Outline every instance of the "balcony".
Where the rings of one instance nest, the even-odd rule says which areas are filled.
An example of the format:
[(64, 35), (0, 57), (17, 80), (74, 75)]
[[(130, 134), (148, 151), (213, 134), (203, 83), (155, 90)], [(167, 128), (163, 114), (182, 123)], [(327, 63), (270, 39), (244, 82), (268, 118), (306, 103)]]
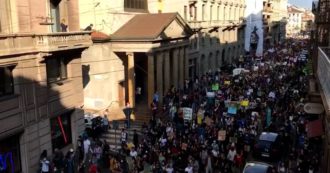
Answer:
[(317, 70), (317, 75), (321, 86), (327, 101), (329, 104), (330, 98), (330, 72), (329, 74), (330, 68), (330, 47), (319, 47), (318, 50)]
[(65, 50), (90, 47), (88, 46), (92, 45), (90, 32), (62, 32), (58, 33), (54, 33), (36, 34), (31, 33), (23, 34), (4, 34), (0, 35), (0, 56), (12, 55), (24, 53), (37, 52), (49, 52), (61, 50)]

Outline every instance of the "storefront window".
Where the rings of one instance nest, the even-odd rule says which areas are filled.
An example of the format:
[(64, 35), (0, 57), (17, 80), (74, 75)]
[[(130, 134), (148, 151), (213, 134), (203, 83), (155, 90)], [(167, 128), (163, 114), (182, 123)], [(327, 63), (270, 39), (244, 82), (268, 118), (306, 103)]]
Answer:
[(67, 112), (69, 113), (66, 113), (51, 119), (50, 121), (51, 127), (51, 132), (52, 144), (53, 150), (56, 148), (61, 149), (66, 146), (72, 142), (71, 135), (71, 119), (70, 121), (71, 112)]
[(0, 173), (17, 173), (21, 172), (20, 152), (19, 137), (17, 136), (13, 136), (0, 141)]

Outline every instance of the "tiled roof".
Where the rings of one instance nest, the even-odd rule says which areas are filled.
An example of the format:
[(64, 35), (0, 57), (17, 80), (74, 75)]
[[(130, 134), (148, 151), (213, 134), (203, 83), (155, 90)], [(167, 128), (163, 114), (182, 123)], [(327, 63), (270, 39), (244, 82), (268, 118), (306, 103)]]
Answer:
[(105, 41), (110, 39), (110, 36), (102, 32), (96, 31), (95, 31), (91, 33), (92, 40), (95, 41)]
[(160, 13), (156, 14), (140, 14), (136, 15), (119, 29), (112, 35), (111, 36), (111, 40), (152, 40), (156, 39), (167, 26), (178, 17), (178, 13)]

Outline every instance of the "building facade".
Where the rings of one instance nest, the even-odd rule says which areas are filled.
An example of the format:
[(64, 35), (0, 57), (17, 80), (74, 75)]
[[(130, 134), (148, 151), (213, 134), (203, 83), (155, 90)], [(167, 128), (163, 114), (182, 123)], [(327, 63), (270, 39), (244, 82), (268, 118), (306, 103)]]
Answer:
[(240, 56), (245, 54), (244, 48), (245, 26), (245, 14), (246, 4), (244, 0), (235, 0), (231, 1), (223, 0), (199, 0), (189, 1), (185, 0), (179, 2), (175, 0), (159, 0), (157, 6), (154, 5), (151, 11), (155, 13), (158, 12), (178, 12), (185, 20), (193, 30), (195, 32), (190, 39), (190, 43), (188, 55), (189, 55), (189, 76), (190, 78), (218, 69), (226, 64), (230, 64), (238, 60)]
[[(240, 55), (244, 54), (244, 30), (245, 22), (244, 18), (245, 2), (242, 0), (231, 1), (215, 0), (209, 0), (205, 1), (199, 0), (193, 1), (161, 0), (157, 1), (139, 0), (120, 0), (113, 3), (109, 3), (105, 0), (101, 0), (96, 3), (91, 2), (87, 0), (80, 0), (79, 3), (81, 29), (93, 23), (95, 30), (102, 32), (109, 36), (108, 43), (103, 42), (95, 44), (85, 51), (83, 58), (83, 64), (89, 71), (86, 76), (90, 82), (86, 84), (84, 89), (85, 95), (85, 106), (90, 109), (103, 110), (110, 107), (110, 114), (114, 115), (122, 112), (120, 108), (128, 102), (134, 105), (136, 99), (129, 99), (136, 88), (142, 88), (142, 93), (145, 104), (150, 103), (151, 95), (150, 91), (160, 92), (161, 97), (168, 90), (171, 85), (181, 88), (184, 80), (219, 68), (224, 64), (234, 62)], [(162, 14), (166, 15), (173, 12), (178, 14), (172, 22), (163, 25), (163, 29), (183, 31), (183, 37), (178, 33), (172, 33), (174, 38), (164, 38), (159, 42), (172, 42), (172, 48), (163, 48), (152, 45), (152, 50), (148, 51), (144, 50), (136, 55), (138, 51), (135, 44), (139, 45), (139, 41), (146, 39), (146, 35), (141, 36), (141, 40), (130, 40), (124, 37), (119, 38), (115, 38), (116, 34), (123, 27), (137, 16), (142, 15), (147, 15), (151, 16), (155, 14)], [(157, 71), (154, 72), (155, 79), (157, 85), (151, 88), (137, 82), (147, 80), (149, 73), (147, 67), (146, 62), (142, 61), (135, 65), (134, 71), (137, 76), (135, 79), (136, 85), (130, 93), (127, 81), (129, 81), (126, 70), (127, 66), (126, 61), (128, 57), (124, 58), (118, 46), (123, 46), (129, 54), (134, 54), (135, 59), (139, 57), (146, 57), (150, 54), (158, 58), (158, 56), (165, 56), (170, 58), (164, 58), (164, 72), (163, 80), (158, 80), (161, 74)], [(174, 62), (171, 57), (180, 57), (179, 62)], [(170, 59), (170, 64), (168, 69), (165, 59)], [(188, 35), (192, 35), (189, 39), (188, 44), (186, 39)], [(106, 91), (100, 88), (112, 87)], [(175, 45), (172, 40), (179, 40)], [(102, 55), (97, 51), (102, 49)], [(172, 69), (173, 67), (174, 72), (167, 72)], [(160, 49), (166, 52), (159, 53)]]
[(264, 39), (265, 46), (271, 46), (278, 43), (282, 42), (286, 37), (286, 28), (287, 20), (286, 22), (288, 12), (287, 11), (287, 4), (288, 4), (287, 0), (264, 0), (263, 3), (263, 13), (264, 35), (265, 41)]
[(324, 149), (323, 153), (322, 168), (322, 172), (330, 172), (330, 134), (329, 130), (330, 124), (330, 114), (329, 95), (330, 91), (329, 82), (329, 77), (330, 63), (329, 59), (330, 55), (329, 47), (330, 39), (329, 35), (330, 29), (330, 1), (328, 0), (313, 1), (312, 11), (315, 16), (315, 26), (311, 33), (312, 46), (311, 46), (313, 62), (314, 75), (317, 85), (318, 91), (320, 95), (325, 111), (323, 118), (323, 123), (325, 134), (323, 139)]
[(302, 21), (302, 17), (305, 11), (305, 10), (292, 5), (288, 6), (288, 24), (286, 28), (287, 32), (287, 36), (293, 36), (299, 34), (301, 31)]
[[(0, 21), (1, 25), (0, 56), (0, 154), (3, 172), (21, 172), (26, 173), (35, 172), (39, 169), (40, 155), (45, 149), (50, 157), (55, 148), (61, 149), (65, 152), (70, 148), (77, 148), (76, 143), (78, 136), (84, 129), (83, 110), (83, 93), (81, 65), (81, 51), (91, 45), (90, 32), (79, 32), (78, 5), (78, 0), (62, 1), (45, 0), (47, 1), (4, 0), (0, 2), (1, 16)], [(64, 29), (71, 32), (58, 32)], [(66, 25), (61, 28), (61, 22)]]
[(314, 31), (314, 14), (309, 10), (305, 10), (305, 12), (303, 14), (302, 18), (302, 22), (301, 31), (306, 34), (310, 33), (313, 29)]

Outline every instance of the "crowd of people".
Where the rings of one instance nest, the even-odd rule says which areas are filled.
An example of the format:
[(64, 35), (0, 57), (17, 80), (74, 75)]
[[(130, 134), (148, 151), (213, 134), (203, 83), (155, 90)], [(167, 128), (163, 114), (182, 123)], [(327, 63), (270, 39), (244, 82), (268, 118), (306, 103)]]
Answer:
[[(149, 123), (145, 123), (142, 128), (143, 136), (139, 137), (135, 131), (132, 144), (127, 140), (129, 135), (124, 128), (121, 135), (122, 146), (119, 153), (112, 153), (106, 141), (92, 140), (87, 136), (83, 136), (77, 150), (80, 150), (79, 163), (80, 172), (98, 173), (103, 172), (142, 173), (152, 172), (157, 173), (172, 173), (176, 172), (199, 173), (241, 173), (246, 162), (254, 159), (252, 155), (255, 142), (261, 132), (276, 132), (282, 136), (284, 145), (282, 157), (278, 161), (274, 162), (272, 172), (277, 173), (319, 173), (321, 153), (320, 146), (322, 142), (320, 137), (307, 138), (305, 125), (310, 121), (309, 117), (300, 106), (307, 102), (308, 88), (308, 75), (305, 70), (307, 59), (298, 58), (307, 43), (303, 41), (289, 41), (268, 50), (260, 60), (255, 57), (241, 57), (234, 67), (241, 70), (232, 74), (232, 69), (209, 72), (199, 77), (186, 81), (184, 87), (179, 89), (173, 87), (165, 94), (164, 98), (160, 98), (156, 91), (151, 108), (153, 115)], [(73, 157), (68, 154), (67, 158)]]

